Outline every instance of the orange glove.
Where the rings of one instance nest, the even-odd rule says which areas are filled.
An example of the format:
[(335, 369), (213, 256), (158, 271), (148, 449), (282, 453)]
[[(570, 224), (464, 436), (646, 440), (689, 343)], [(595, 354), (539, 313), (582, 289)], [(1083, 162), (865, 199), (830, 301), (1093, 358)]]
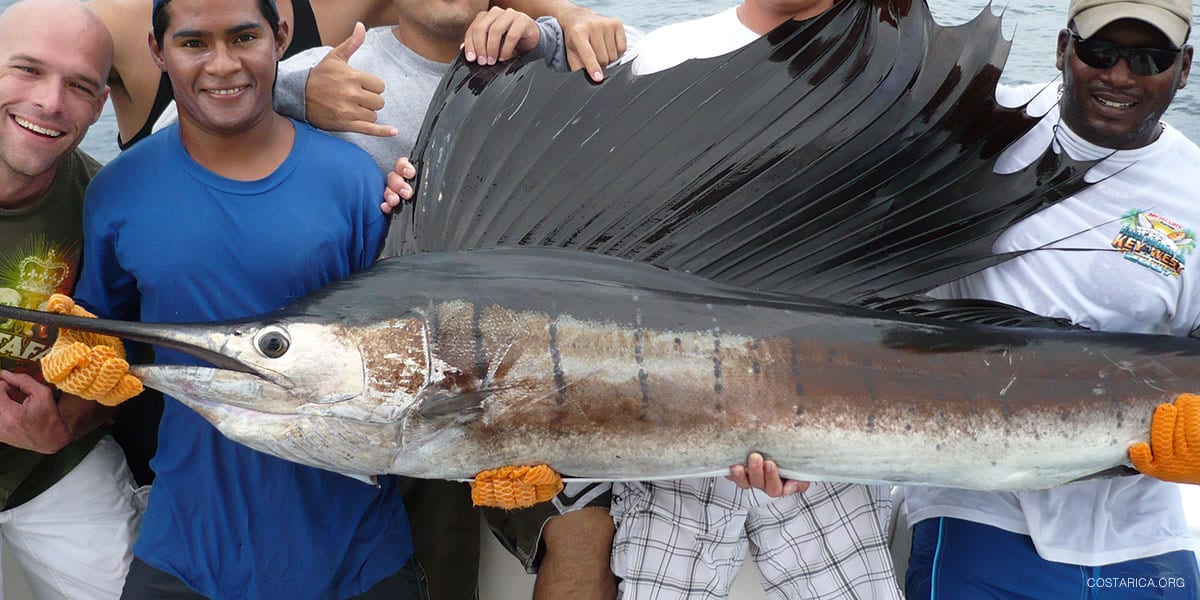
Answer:
[(1180, 483), (1200, 484), (1200, 395), (1182, 394), (1176, 398), (1174, 404), (1159, 404), (1152, 418), (1150, 444), (1142, 442), (1130, 446), (1129, 453), (1132, 464), (1139, 472), (1162, 480)]
[(477, 506), (487, 506), (508, 509), (525, 508), (551, 499), (563, 489), (563, 483), (561, 477), (546, 465), (534, 466), (507, 466), (478, 473), (471, 485), (473, 503)]
[[(43, 375), (46, 380), (65, 392), (109, 406), (115, 406), (142, 392), (144, 388), (139, 380), (128, 373), (129, 368), (122, 343), (115, 337), (60, 328), (57, 340), (50, 351), (41, 361)], [(94, 318), (93, 314), (77, 306), (71, 298), (60, 294), (55, 294), (48, 299), (47, 308), (49, 312)]]

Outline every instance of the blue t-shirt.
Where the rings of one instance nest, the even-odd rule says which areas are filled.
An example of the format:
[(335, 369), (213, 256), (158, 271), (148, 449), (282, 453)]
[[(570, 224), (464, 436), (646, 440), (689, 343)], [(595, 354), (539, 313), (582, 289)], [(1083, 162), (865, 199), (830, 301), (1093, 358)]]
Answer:
[[(272, 311), (371, 264), (385, 236), (386, 222), (378, 207), (385, 181), (369, 155), (355, 147), (295, 121), (295, 144), (283, 164), (268, 177), (255, 181), (236, 181), (217, 176), (193, 161), (182, 147), (176, 125), (150, 137), (108, 164), (90, 183), (84, 211), (85, 262), (77, 288), (78, 300), (102, 317), (153, 322), (203, 322), (247, 317)], [(192, 410), (168, 396), (159, 431), (158, 453), (151, 463), (157, 474), (134, 553), (148, 564), (175, 575), (201, 594), (214, 598), (343, 598), (360, 593), (402, 568), (413, 551), (408, 524), (395, 477), (382, 477), (378, 488), (337, 474), (291, 463), (232, 442)], [(173, 351), (156, 349), (158, 363), (196, 365), (199, 361)]]

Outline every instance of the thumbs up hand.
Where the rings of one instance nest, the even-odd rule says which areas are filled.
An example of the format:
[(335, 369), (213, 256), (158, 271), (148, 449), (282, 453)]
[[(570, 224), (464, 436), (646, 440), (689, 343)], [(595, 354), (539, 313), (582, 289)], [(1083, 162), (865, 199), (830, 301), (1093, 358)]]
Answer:
[(383, 92), (385, 84), (378, 77), (351, 67), (348, 62), (365, 40), (365, 28), (362, 23), (357, 23), (351, 36), (335, 48), (310, 71), (305, 89), (306, 99), (306, 116), (309, 123), (324, 130), (350, 132), (382, 137), (397, 136), (396, 128), (376, 123), (377, 111), (384, 106)]

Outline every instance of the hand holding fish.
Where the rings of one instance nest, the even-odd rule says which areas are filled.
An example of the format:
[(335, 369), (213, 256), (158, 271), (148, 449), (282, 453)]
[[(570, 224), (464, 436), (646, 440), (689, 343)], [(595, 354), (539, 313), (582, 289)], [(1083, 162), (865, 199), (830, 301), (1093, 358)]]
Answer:
[[(112, 336), (60, 329), (58, 337), (50, 352), (42, 360), (43, 375), (47, 381), (59, 387), (62, 391), (109, 406), (115, 406), (142, 392), (144, 388), (139, 380), (128, 373), (129, 365), (125, 358), (124, 347), (118, 339)], [(64, 295), (54, 294), (48, 301), (47, 308), (49, 312), (94, 318), (93, 314), (76, 305), (72, 299)]]
[(785, 480), (780, 477), (777, 465), (773, 460), (767, 460), (759, 452), (753, 452), (749, 456), (745, 465), (734, 465), (730, 467), (730, 474), (726, 478), (735, 483), (740, 489), (748, 489), (753, 488), (763, 490), (769, 497), (781, 497), (806, 491), (809, 486), (809, 482), (794, 480)]
[(544, 464), (529, 466), (507, 466), (478, 473), (471, 484), (472, 501), (475, 506), (486, 506), (511, 510), (529, 507), (541, 502), (549, 501), (562, 490), (564, 485), (561, 476)]
[(558, 19), (563, 30), (567, 52), (568, 65), (572, 71), (583, 69), (588, 73), (589, 78), (598, 83), (603, 79), (602, 68), (618, 61), (627, 49), (627, 43), (624, 26), (620, 20), (599, 15), (584, 7), (574, 7), (560, 12)]
[(1162, 480), (1180, 483), (1200, 484), (1200, 395), (1184, 394), (1178, 396), (1173, 404), (1165, 403), (1158, 406), (1152, 419), (1150, 444), (1139, 442), (1129, 448), (1130, 461), (1139, 472)]
[(416, 176), (416, 171), (408, 157), (402, 157), (397, 160), (393, 170), (387, 174), (383, 201), (380, 206), (381, 211), (386, 215), (390, 215), (402, 202), (409, 200), (413, 197), (414, 191), (409, 181)]
[(523, 55), (537, 47), (542, 34), (535, 21), (525, 13), (511, 9), (493, 7), (487, 11), (479, 13), (465, 33), (463, 51), (468, 62), (476, 62), (480, 65), (492, 65)]

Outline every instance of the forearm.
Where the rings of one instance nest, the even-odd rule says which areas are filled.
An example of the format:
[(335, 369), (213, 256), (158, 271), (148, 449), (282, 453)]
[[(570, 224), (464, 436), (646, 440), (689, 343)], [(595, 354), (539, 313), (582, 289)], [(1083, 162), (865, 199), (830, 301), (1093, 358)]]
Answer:
[(614, 528), (613, 522), (607, 509), (600, 507), (587, 507), (550, 519), (543, 530), (543, 541), (546, 546), (546, 553), (539, 569), (534, 591), (534, 600), (562, 598), (573, 598), (593, 600), (608, 600), (616, 597), (616, 581), (609, 566)]
[(307, 113), (306, 105), (307, 99), (306, 89), (310, 72), (332, 49), (328, 47), (319, 47), (305, 51), (279, 63), (274, 93), (274, 109), (281, 114), (299, 120), (306, 121)]
[(540, 33), (539, 41), (537, 47), (525, 56), (526, 60), (542, 60), (551, 68), (556, 71), (565, 72), (569, 71), (563, 32), (557, 20), (551, 17), (539, 17), (537, 23)]

